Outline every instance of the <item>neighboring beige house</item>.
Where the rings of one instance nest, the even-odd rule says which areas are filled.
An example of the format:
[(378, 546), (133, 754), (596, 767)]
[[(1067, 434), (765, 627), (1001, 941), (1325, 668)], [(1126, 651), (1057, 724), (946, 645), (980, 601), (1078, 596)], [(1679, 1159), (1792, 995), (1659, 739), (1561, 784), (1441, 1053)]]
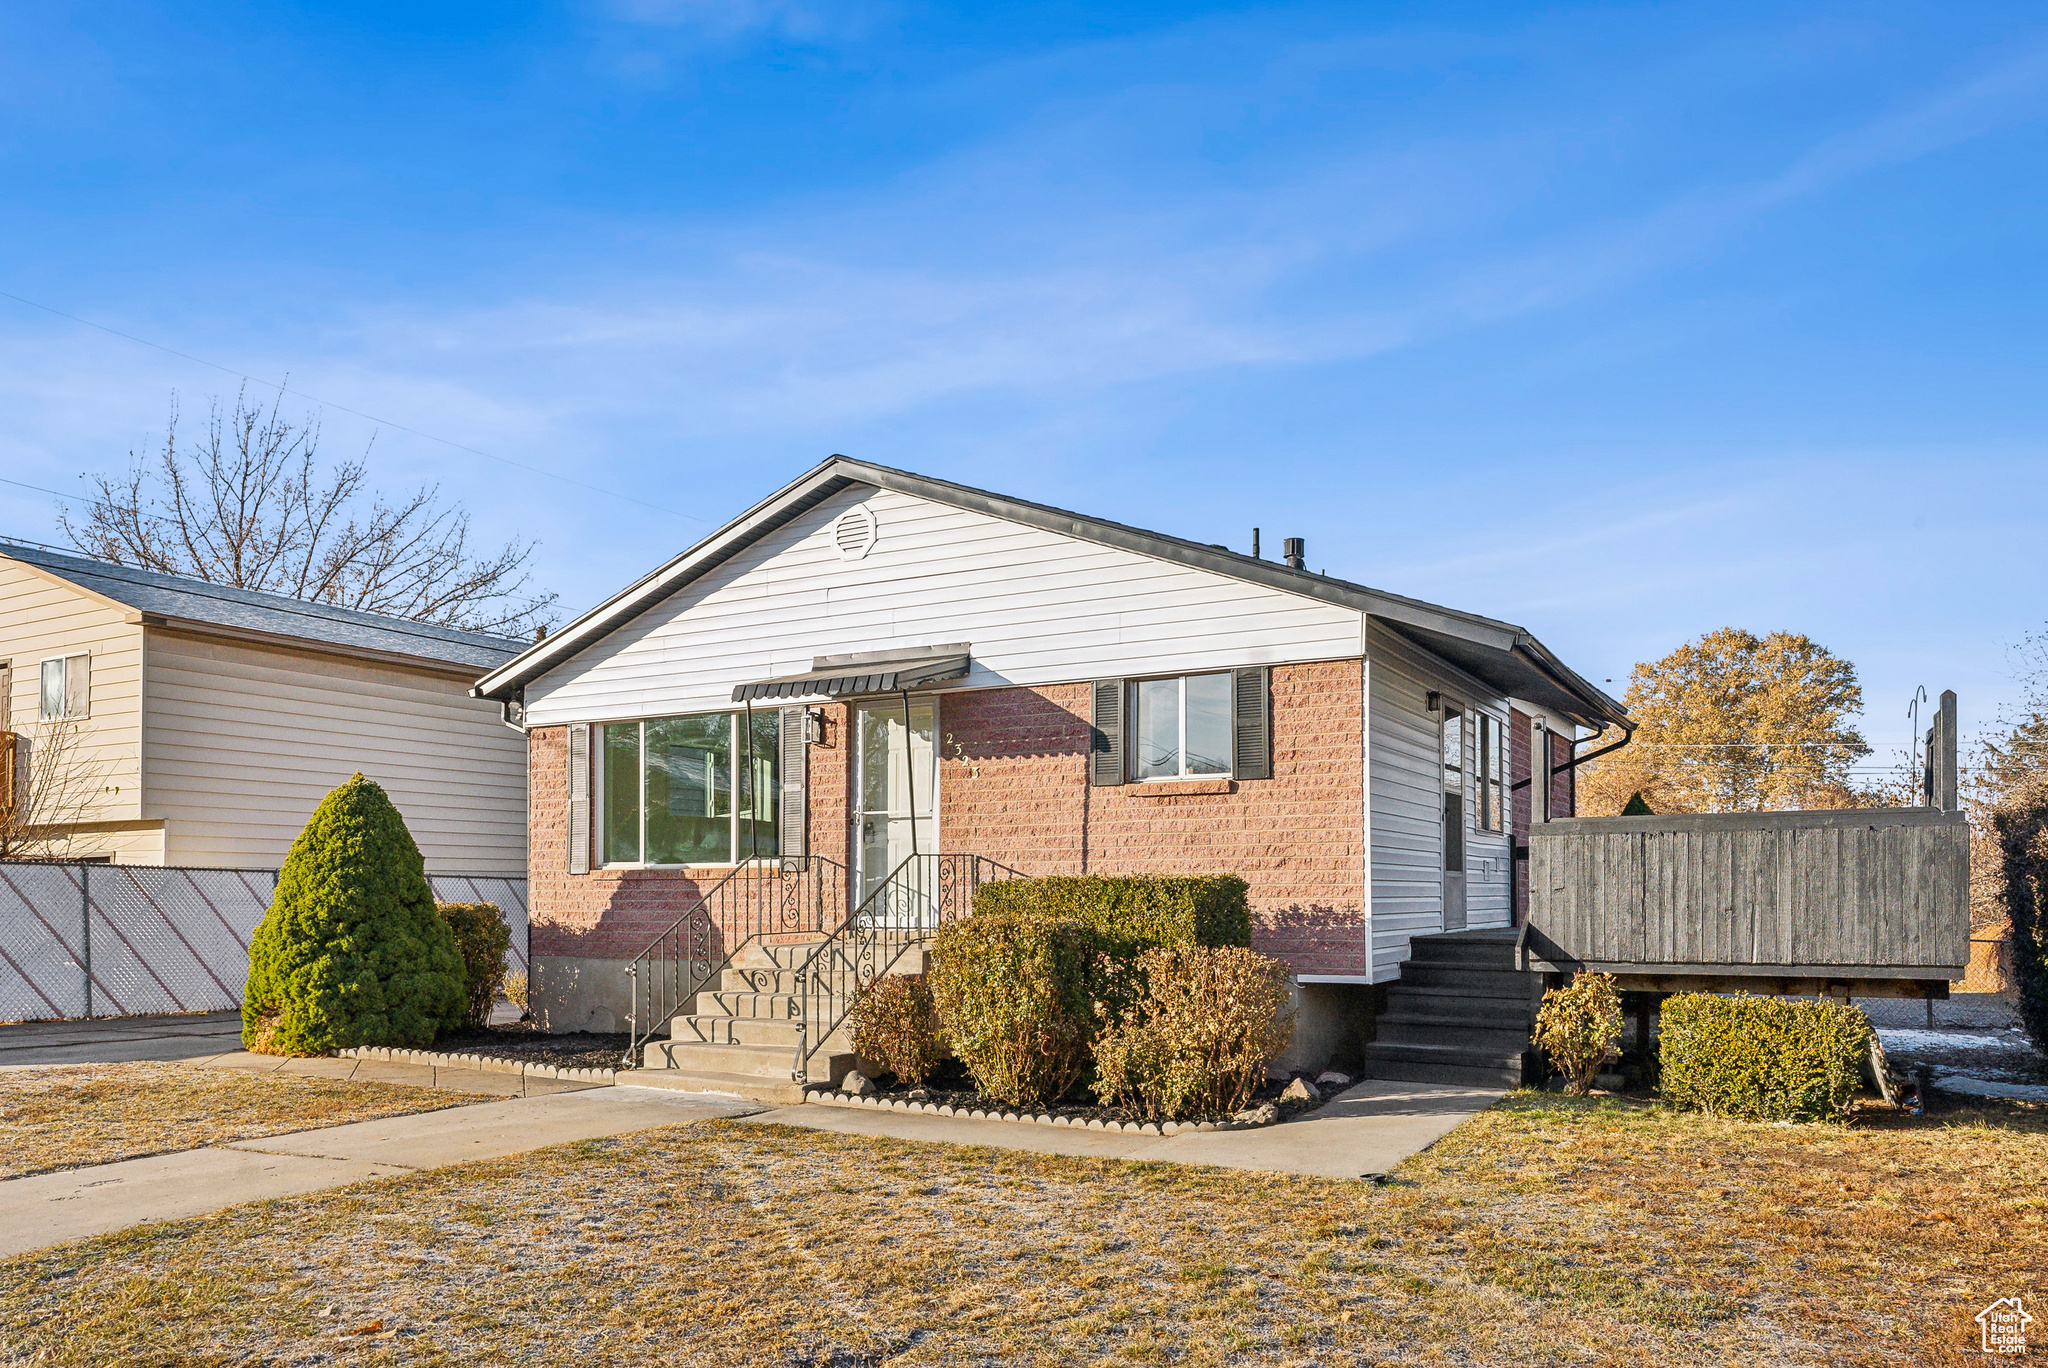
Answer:
[(522, 877), (526, 872), (526, 742), (522, 732), (503, 725), (500, 706), (469, 697), (471, 682), (514, 656), (524, 643), (105, 563), (32, 546), (0, 541), (0, 728), (34, 743), (53, 726), (75, 727), (77, 754), (90, 771), (92, 793), (84, 821), (74, 827), (68, 855), (141, 864), (276, 867), (324, 793), (359, 770), (381, 784), (401, 810), (430, 870)]

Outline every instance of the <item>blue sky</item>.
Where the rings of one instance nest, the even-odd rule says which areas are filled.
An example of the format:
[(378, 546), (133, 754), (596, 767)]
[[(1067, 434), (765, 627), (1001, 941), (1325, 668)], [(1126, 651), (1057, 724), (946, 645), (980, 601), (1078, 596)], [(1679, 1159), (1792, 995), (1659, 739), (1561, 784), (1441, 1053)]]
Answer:
[[(329, 454), (362, 452), (385, 487), (437, 480), (490, 535), (539, 537), (538, 576), (578, 611), (835, 450), (1213, 542), (1305, 535), (1313, 568), (1522, 623), (1596, 680), (1722, 624), (1803, 630), (1859, 664), (1873, 742), (1903, 745), (1911, 688), (1957, 687), (1973, 723), (2015, 696), (2006, 651), (2047, 618), (2048, 360), (2048, 15), (2023, 5), (1170, 6), (626, 0), (574, 6), (6, 5), (0, 17), (0, 290), (369, 415), (322, 410)], [(190, 414), (238, 383), (223, 372), (0, 298), (0, 476), (63, 491), (159, 439), (173, 392)], [(53, 499), (0, 484), (0, 534), (53, 539)]]

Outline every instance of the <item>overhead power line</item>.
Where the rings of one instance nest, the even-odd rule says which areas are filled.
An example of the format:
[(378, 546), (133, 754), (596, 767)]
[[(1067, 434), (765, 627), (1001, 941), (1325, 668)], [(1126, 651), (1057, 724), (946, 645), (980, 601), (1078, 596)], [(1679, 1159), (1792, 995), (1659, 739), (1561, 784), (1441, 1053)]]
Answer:
[(79, 496), (66, 494), (39, 486), (15, 480), (0, 477), (0, 483), (48, 494), (61, 499), (69, 499)]
[(287, 385), (248, 375), (235, 369), (2, 290), (0, 296), (68, 320), (267, 388), (362, 418), (366, 420), (549, 479), (688, 520), (708, 523), (709, 520), (508, 458), (292, 388)]

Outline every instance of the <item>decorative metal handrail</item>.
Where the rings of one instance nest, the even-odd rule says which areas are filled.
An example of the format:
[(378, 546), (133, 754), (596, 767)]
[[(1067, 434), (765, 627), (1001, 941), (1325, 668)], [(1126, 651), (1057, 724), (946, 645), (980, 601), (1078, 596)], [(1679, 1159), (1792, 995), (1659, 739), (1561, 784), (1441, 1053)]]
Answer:
[(856, 991), (890, 971), (908, 952), (930, 940), (940, 926), (971, 914), (975, 890), (984, 882), (1023, 877), (1021, 872), (980, 855), (964, 854), (916, 854), (905, 858), (806, 959), (793, 976), (795, 1000), (790, 1011), (798, 1031), (792, 1077), (800, 1084), (808, 1082), (809, 1061), (844, 1022)]
[(641, 1048), (707, 983), (713, 983), (741, 950), (767, 937), (818, 935), (842, 924), (848, 885), (845, 866), (816, 855), (736, 867), (709, 888), (625, 968), (632, 981), (632, 1008), (629, 1018), (630, 1042), (624, 1057), (625, 1068), (639, 1067)]

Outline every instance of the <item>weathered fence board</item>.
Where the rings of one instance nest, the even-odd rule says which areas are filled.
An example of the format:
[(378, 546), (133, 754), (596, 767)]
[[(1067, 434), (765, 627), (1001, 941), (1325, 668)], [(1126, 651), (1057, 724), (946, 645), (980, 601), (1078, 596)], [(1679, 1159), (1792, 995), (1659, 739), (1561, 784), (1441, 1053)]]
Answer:
[(1535, 826), (1530, 833), (1531, 901), (1527, 942), (1532, 959), (1561, 968), (1587, 967), (1639, 973), (1757, 974), (1872, 979), (1947, 979), (1960, 977), (1968, 962), (1968, 828), (1959, 814), (1917, 808), (1565, 819)]

